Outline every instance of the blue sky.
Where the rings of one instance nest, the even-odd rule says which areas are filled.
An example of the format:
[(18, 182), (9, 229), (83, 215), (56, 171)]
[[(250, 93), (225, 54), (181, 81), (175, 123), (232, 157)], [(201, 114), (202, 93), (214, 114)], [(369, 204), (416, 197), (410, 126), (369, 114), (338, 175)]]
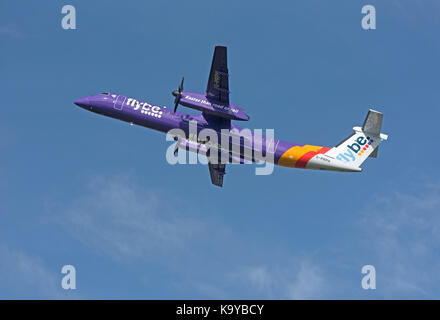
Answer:
[[(0, 128), (0, 298), (161, 298), (231, 298), (318, 299), (341, 298), (379, 299), (394, 298), (440, 298), (438, 270), (440, 266), (440, 200), (438, 135), (439, 101), (440, 4), (436, 1), (323, 1), (136, 1), (124, 2), (90, 1), (0, 2), (0, 62), (2, 94)], [(74, 99), (108, 90), (157, 104), (171, 106), (173, 99), (170, 93), (185, 75), (185, 90), (205, 91), (214, 44), (228, 45), (231, 101), (243, 107), (251, 117), (249, 128), (274, 128), (277, 139), (332, 147), (351, 132), (351, 127), (362, 124), (369, 107), (384, 112), (383, 132), (391, 136), (380, 148), (378, 159), (366, 160), (362, 174), (317, 172), (277, 167), (271, 176), (255, 176), (255, 166), (229, 166), (222, 190), (211, 185), (207, 168), (201, 165), (169, 166), (164, 155), (169, 143), (162, 134), (84, 111), (73, 104)], [(377, 12), (377, 30), (367, 31), (361, 29), (361, 7), (373, 3)], [(74, 292), (61, 289), (61, 268), (68, 263), (76, 266), (77, 288)], [(61, 7), (72, 3), (77, 9), (77, 30), (61, 29)], [(377, 274), (377, 289), (366, 291), (361, 288), (361, 266), (374, 264)]]

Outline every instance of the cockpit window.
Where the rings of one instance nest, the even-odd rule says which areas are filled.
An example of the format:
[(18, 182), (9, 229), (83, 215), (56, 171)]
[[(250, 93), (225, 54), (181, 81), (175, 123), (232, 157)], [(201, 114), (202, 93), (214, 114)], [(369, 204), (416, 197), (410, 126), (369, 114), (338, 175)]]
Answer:
[(106, 95), (110, 95), (110, 93), (108, 92), (103, 92), (102, 94)]

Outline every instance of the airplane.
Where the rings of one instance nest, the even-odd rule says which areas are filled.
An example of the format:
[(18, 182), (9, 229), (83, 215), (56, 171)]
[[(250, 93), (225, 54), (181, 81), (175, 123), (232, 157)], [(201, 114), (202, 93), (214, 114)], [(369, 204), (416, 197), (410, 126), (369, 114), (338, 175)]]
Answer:
[[(133, 98), (109, 92), (84, 97), (74, 101), (76, 105), (89, 111), (166, 133), (173, 129), (180, 129), (185, 133), (174, 137), (176, 141), (175, 153), (180, 149), (195, 152), (201, 151), (204, 147), (206, 151), (207, 141), (192, 140), (189, 136), (190, 124), (195, 122), (197, 134), (204, 129), (211, 129), (220, 136), (226, 131), (238, 135), (244, 131), (231, 121), (248, 121), (249, 117), (242, 108), (230, 102), (229, 77), (227, 62), (227, 47), (217, 45), (215, 48), (205, 94), (185, 91), (183, 87), (184, 81), (183, 77), (177, 90), (173, 90), (174, 102), (174, 110), (161, 106), (139, 101)], [(362, 127), (354, 127), (352, 134), (334, 147), (326, 147), (288, 142), (275, 139), (268, 139), (264, 136), (257, 137), (254, 133), (243, 139), (238, 140), (239, 148), (232, 148), (233, 143), (227, 147), (211, 144), (207, 154), (209, 170), (212, 184), (216, 186), (222, 187), (227, 163), (239, 163), (260, 162), (268, 159), (276, 165), (293, 168), (350, 172), (362, 172), (361, 164), (369, 157), (376, 158), (378, 154), (378, 145), (389, 137), (381, 132), (383, 113), (370, 109)], [(191, 115), (177, 111), (178, 105), (202, 111), (200, 114)], [(223, 160), (226, 152), (227, 161), (212, 161), (210, 155), (221, 154)], [(265, 152), (270, 153), (272, 157), (261, 157)], [(263, 142), (258, 145), (254, 142), (258, 137)], [(251, 143), (246, 143), (249, 138)]]

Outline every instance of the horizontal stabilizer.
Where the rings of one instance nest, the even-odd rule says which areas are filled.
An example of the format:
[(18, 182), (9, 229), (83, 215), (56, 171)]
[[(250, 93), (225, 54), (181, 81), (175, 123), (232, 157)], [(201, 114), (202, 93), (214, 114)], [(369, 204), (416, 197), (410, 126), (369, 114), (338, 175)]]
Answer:
[(383, 118), (383, 114), (380, 112), (370, 109), (368, 112), (367, 116), (362, 127), (362, 131), (366, 133), (368, 133), (375, 136), (379, 136), (381, 130)]

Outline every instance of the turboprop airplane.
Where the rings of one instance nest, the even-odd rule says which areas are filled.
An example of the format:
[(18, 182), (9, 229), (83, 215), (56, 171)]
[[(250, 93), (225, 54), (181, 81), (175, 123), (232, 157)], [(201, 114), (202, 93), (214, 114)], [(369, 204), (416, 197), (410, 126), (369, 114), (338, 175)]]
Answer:
[[(209, 169), (212, 183), (217, 186), (222, 186), (227, 163), (240, 163), (265, 161), (271, 161), (277, 165), (293, 168), (352, 172), (362, 172), (360, 165), (369, 157), (377, 158), (379, 144), (389, 137), (381, 132), (383, 114), (373, 110), (369, 110), (362, 127), (353, 127), (354, 133), (334, 147), (326, 147), (294, 143), (271, 139), (253, 134), (238, 139), (239, 148), (233, 143), (225, 145), (209, 144), (209, 140), (192, 139), (190, 135), (191, 123), (195, 125), (197, 135), (204, 129), (212, 129), (220, 138), (225, 131), (238, 136), (244, 131), (231, 121), (249, 121), (249, 116), (238, 106), (230, 103), (229, 78), (227, 63), (227, 47), (216, 45), (205, 94), (197, 93), (183, 90), (183, 78), (177, 90), (173, 91), (174, 101), (174, 110), (114, 93), (107, 92), (78, 99), (74, 103), (80, 107), (93, 112), (166, 133), (173, 129), (180, 129), (183, 134), (175, 135), (176, 145), (176, 152), (179, 148), (194, 152), (204, 151), (207, 156)], [(178, 104), (183, 106), (201, 111), (198, 115), (187, 114), (177, 111)], [(213, 155), (221, 153), (222, 161), (213, 161)], [(269, 153), (273, 157), (266, 157)]]

